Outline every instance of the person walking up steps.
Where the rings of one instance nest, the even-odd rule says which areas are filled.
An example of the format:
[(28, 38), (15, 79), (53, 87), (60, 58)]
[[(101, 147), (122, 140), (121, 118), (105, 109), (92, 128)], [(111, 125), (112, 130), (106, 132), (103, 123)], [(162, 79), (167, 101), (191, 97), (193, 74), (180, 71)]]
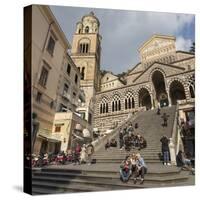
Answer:
[(88, 158), (88, 165), (91, 165), (92, 163), (92, 155), (94, 152), (94, 147), (91, 143), (87, 145), (86, 150)]
[(167, 127), (168, 124), (167, 123), (169, 115), (168, 115), (165, 113), (164, 113), (161, 118), (163, 118), (163, 127)]
[(168, 137), (164, 135), (160, 140), (161, 144), (162, 144), (161, 147), (163, 158), (163, 164), (166, 165), (171, 165), (169, 161), (170, 154), (169, 151), (169, 141)]

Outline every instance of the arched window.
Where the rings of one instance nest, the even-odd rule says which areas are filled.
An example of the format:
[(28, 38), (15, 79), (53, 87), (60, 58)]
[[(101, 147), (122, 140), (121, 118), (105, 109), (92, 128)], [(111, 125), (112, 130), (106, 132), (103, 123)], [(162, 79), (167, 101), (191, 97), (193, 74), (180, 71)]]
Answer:
[(105, 113), (105, 104), (103, 104), (103, 113)]
[(114, 102), (112, 102), (112, 111), (113, 113), (115, 109), (114, 108)]
[(128, 98), (128, 107), (130, 110), (131, 106), (131, 100), (132, 99)]
[(106, 113), (108, 113), (108, 103), (106, 103)]
[(194, 88), (191, 84), (189, 88), (190, 92), (191, 98), (195, 98)]
[(127, 109), (127, 99), (125, 99), (125, 109)]
[(100, 104), (100, 114), (102, 114), (102, 104)]
[(129, 91), (128, 91), (126, 95), (125, 96), (125, 109), (133, 109), (135, 107), (133, 93)]
[(120, 112), (121, 108), (121, 102), (122, 101), (118, 100), (118, 109)]
[(85, 28), (85, 33), (89, 33), (89, 27), (87, 25)]
[(100, 108), (100, 114), (108, 113), (109, 111), (108, 102), (108, 98), (107, 100), (104, 96), (102, 100), (101, 99)]
[(88, 53), (89, 51), (89, 43), (80, 43), (79, 48), (79, 53)]

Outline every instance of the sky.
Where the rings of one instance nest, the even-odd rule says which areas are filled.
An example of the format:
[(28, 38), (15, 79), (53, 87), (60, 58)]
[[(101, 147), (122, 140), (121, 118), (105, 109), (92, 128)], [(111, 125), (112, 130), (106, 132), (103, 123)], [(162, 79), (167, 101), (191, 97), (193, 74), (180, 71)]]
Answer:
[(171, 13), (139, 11), (117, 10), (89, 8), (72, 7), (60, 6), (50, 6), (51, 9), (71, 45), (72, 43), (72, 38), (76, 28), (76, 23), (81, 20), (82, 16), (92, 11), (93, 11), (100, 22), (100, 34), (102, 37), (102, 41), (101, 45), (102, 49), (101, 56), (101, 69), (111, 71), (115, 74), (125, 72), (134, 67), (139, 61), (140, 63), (138, 50), (141, 45), (150, 38), (153, 34), (172, 35), (176, 37), (176, 49), (179, 50), (188, 51), (195, 40), (195, 16), (190, 14)]

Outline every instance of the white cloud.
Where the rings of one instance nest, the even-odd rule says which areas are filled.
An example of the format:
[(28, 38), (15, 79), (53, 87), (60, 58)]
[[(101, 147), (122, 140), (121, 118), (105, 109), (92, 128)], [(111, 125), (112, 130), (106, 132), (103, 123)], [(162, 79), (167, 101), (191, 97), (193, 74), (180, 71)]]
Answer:
[(176, 49), (179, 50), (188, 51), (192, 45), (192, 40), (190, 39), (186, 39), (181, 36), (179, 36), (178, 38), (177, 36), (176, 43)]

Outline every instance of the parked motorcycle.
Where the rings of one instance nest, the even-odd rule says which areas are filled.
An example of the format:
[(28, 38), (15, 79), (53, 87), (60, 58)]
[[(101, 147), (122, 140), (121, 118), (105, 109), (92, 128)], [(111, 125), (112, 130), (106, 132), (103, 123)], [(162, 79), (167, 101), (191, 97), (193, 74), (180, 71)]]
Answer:
[(65, 164), (66, 158), (65, 154), (63, 153), (65, 152), (62, 152), (58, 153), (58, 154), (56, 158), (56, 164)]
[(42, 161), (42, 166), (45, 166), (49, 164), (49, 160), (48, 155), (49, 154), (45, 153), (43, 158)]

